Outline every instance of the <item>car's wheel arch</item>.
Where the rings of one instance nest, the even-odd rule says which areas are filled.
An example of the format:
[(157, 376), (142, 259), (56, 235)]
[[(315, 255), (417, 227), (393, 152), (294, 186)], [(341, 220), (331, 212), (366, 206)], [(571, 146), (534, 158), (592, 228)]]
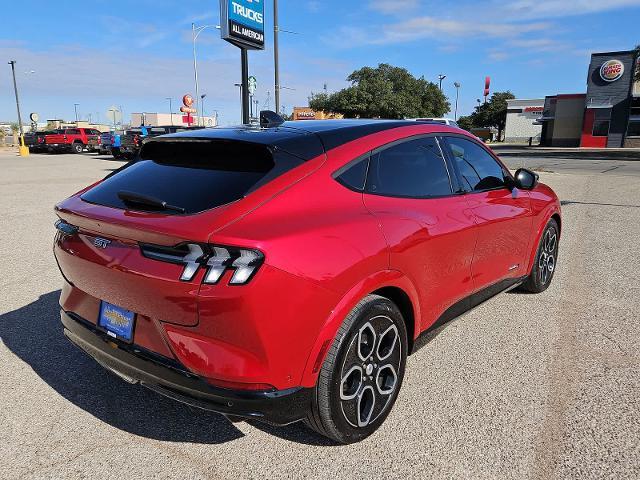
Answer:
[(409, 279), (401, 272), (394, 270), (387, 270), (374, 273), (356, 284), (344, 295), (329, 315), (318, 335), (306, 363), (302, 380), (302, 386), (309, 387), (315, 386), (319, 372), (328, 350), (333, 342), (340, 327), (348, 314), (362, 299), (371, 294), (380, 295), (394, 302), (401, 312), (406, 323), (410, 353), (419, 328), (420, 310), (417, 291)]
[(530, 245), (527, 268), (527, 275), (530, 273), (534, 265), (540, 240), (549, 221), (553, 219), (557, 222), (560, 235), (562, 230), (562, 224), (561, 215), (559, 209), (551, 205), (544, 213), (539, 216), (540, 220), (536, 225), (536, 229), (533, 233), (533, 240)]

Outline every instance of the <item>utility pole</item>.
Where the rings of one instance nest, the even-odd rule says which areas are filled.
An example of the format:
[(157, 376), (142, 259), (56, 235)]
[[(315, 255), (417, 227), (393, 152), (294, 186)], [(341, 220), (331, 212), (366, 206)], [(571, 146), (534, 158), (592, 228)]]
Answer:
[(11, 65), (13, 78), (14, 89), (17, 109), (19, 130), (20, 136), (19, 141), (20, 145), (19, 148), (19, 152), (21, 156), (28, 156), (29, 152), (28, 148), (24, 146), (24, 135), (21, 116), (18, 91), (15, 73), (15, 65), (17, 61), (13, 60), (7, 63)]
[(274, 0), (273, 4), (274, 14), (274, 60), (275, 82), (275, 105), (276, 113), (280, 114), (280, 89), (279, 66), (279, 31), (278, 8), (278, 0)]
[(454, 85), (456, 89), (456, 93), (455, 110), (454, 118), (457, 122), (458, 99), (459, 101), (459, 90), (461, 86), (462, 85), (458, 82), (454, 82)]
[(76, 126), (77, 128), (78, 120), (78, 113), (77, 108), (79, 105), (78, 103), (74, 103), (75, 116)]

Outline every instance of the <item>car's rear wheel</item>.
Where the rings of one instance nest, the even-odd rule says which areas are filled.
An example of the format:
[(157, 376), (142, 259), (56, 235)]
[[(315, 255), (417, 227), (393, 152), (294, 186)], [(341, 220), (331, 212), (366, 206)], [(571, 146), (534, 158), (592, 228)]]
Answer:
[(75, 142), (72, 146), (72, 152), (76, 154), (79, 154), (83, 152), (84, 146), (83, 144), (79, 142)]
[(551, 283), (557, 266), (559, 243), (559, 226), (555, 219), (550, 219), (541, 237), (538, 248), (534, 265), (532, 269), (531, 273), (521, 288), (526, 291), (534, 293), (540, 293), (546, 290)]
[(386, 298), (375, 295), (367, 295), (347, 316), (337, 334), (321, 369), (311, 410), (305, 423), (319, 433), (341, 443), (351, 443), (359, 441), (374, 433), (384, 422), (397, 398), (403, 380), (407, 355), (407, 331), (402, 315), (396, 305)]

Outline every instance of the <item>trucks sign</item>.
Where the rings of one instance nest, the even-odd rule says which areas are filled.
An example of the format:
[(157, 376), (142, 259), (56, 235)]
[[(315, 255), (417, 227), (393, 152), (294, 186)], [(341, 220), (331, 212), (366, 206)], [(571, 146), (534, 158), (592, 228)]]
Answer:
[(223, 39), (228, 41), (239, 47), (250, 49), (264, 49), (265, 42), (264, 39), (264, 0), (220, 0), (221, 16), (221, 34)]

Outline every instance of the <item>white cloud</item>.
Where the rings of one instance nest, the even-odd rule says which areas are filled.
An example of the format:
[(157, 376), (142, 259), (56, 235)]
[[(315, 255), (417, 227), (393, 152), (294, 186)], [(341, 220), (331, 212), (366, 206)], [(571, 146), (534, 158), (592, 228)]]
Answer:
[(610, 0), (606, 1), (598, 0), (518, 0), (510, 3), (504, 2), (500, 2), (500, 7), (503, 8), (508, 16), (525, 19), (548, 18), (555, 18), (569, 16), (574, 16), (597, 13), (619, 9), (627, 7), (640, 6), (640, 0)]
[(487, 37), (517, 37), (525, 33), (543, 31), (551, 26), (547, 23), (518, 23), (520, 24), (474, 21), (448, 20), (427, 16), (423, 16), (400, 22), (385, 25), (379, 29), (343, 27), (340, 34), (336, 37), (340, 39), (340, 44), (349, 46), (404, 43), (427, 38), (449, 40), (456, 38)]

